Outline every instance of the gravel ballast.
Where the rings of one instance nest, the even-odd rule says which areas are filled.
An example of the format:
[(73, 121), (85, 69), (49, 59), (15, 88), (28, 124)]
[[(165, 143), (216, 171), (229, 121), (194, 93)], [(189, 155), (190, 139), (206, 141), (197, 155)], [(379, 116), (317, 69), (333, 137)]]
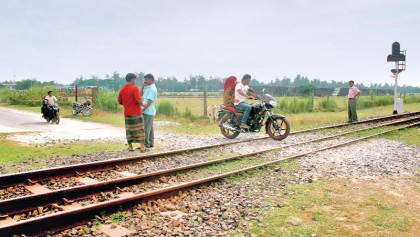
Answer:
[[(284, 192), (286, 185), (308, 182), (315, 182), (319, 179), (326, 178), (372, 179), (387, 178), (402, 178), (418, 176), (420, 165), (420, 148), (414, 145), (408, 145), (395, 141), (384, 139), (370, 139), (372, 140), (358, 142), (347, 146), (321, 152), (301, 158), (296, 161), (301, 168), (297, 170), (290, 171), (273, 168), (256, 171), (257, 175), (246, 178), (224, 180), (194, 189), (181, 192), (177, 195), (168, 199), (148, 202), (137, 206), (130, 210), (126, 211), (126, 220), (120, 225), (135, 232), (132, 236), (228, 236), (234, 233), (244, 236), (253, 236), (247, 232), (247, 225), (252, 221), (263, 222), (262, 214), (257, 211), (266, 205), (265, 201), (271, 196)], [(78, 227), (64, 232), (55, 236), (67, 236), (69, 232), (79, 233), (82, 227)], [(92, 231), (88, 236), (100, 236), (104, 234), (89, 225)], [(273, 158), (281, 158), (288, 154), (280, 152), (272, 152)], [(305, 152), (306, 146), (298, 147), (299, 152)], [(294, 178), (283, 180), (282, 175), (287, 175)], [(212, 139), (216, 139), (207, 137), (207, 146)], [(185, 147), (185, 139), (180, 143)], [(172, 143), (173, 147), (178, 143)]]

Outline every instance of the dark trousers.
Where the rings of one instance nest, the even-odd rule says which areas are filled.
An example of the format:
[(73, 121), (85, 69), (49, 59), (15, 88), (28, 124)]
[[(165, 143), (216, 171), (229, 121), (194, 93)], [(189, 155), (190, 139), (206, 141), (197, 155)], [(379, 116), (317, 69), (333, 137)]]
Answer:
[(153, 147), (154, 145), (154, 136), (153, 121), (154, 115), (151, 115), (143, 114), (144, 118), (144, 125), (145, 137), (145, 141), (144, 143), (146, 147)]
[(348, 108), (348, 121), (351, 122), (356, 121), (358, 120), (357, 116), (356, 107), (356, 99), (349, 99)]

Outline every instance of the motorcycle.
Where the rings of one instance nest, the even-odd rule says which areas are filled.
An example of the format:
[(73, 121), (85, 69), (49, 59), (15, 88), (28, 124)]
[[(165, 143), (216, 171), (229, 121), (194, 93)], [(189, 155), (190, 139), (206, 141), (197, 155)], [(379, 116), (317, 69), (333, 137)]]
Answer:
[(76, 102), (73, 103), (72, 110), (72, 114), (75, 115), (76, 115), (81, 112), (84, 116), (89, 116), (92, 114), (93, 110), (93, 109), (91, 106), (91, 101), (92, 100), (88, 99), (86, 101), (82, 103)]
[(261, 102), (255, 102), (251, 104), (252, 108), (247, 123), (251, 127), (248, 129), (240, 128), (241, 120), (243, 115), (243, 111), (238, 111), (233, 107), (229, 107), (222, 105), (219, 111), (218, 121), (220, 121), (219, 125), (222, 135), (229, 139), (235, 139), (242, 131), (243, 133), (250, 132), (259, 132), (264, 125), (266, 133), (273, 139), (279, 141), (286, 138), (290, 132), (290, 124), (284, 115), (273, 114), (273, 110), (277, 105), (276, 101), (270, 94), (264, 94), (264, 88), (262, 94), (255, 97)]
[(57, 104), (51, 105), (46, 103), (48, 102), (45, 102), (45, 107), (43, 115), (43, 118), (49, 123), (51, 120), (53, 124), (54, 123), (59, 124), (60, 120), (59, 110), (60, 110), (59, 106)]

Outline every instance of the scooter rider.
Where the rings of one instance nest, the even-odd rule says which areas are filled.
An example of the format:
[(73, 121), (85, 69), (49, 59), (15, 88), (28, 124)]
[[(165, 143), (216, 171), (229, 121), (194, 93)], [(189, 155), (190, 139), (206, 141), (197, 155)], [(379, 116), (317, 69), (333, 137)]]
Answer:
[[(235, 98), (234, 105), (235, 109), (244, 111), (243, 114), (240, 127), (243, 128), (247, 129), (251, 128), (247, 125), (247, 121), (250, 113), (252, 109), (251, 105), (244, 102), (245, 99), (255, 99), (256, 95), (256, 94), (250, 91), (249, 90), (249, 85), (251, 78), (250, 74), (245, 74), (242, 79), (241, 83), (238, 83), (235, 88)], [(247, 91), (249, 94), (251, 95), (247, 95)]]
[(58, 104), (58, 101), (56, 97), (54, 96), (52, 91), (50, 91), (52, 90), (48, 91), (48, 95), (45, 96), (43, 100), (43, 104), (42, 111), (41, 111), (43, 115), (44, 118), (47, 111), (47, 105), (51, 105)]

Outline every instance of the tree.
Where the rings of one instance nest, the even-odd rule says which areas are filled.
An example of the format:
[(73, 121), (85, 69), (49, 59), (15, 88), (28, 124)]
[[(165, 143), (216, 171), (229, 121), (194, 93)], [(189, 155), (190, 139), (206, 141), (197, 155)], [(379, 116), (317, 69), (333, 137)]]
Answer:
[(40, 86), (41, 84), (42, 83), (38, 81), (33, 79), (27, 79), (20, 81), (16, 82), (16, 84), (14, 88), (17, 90), (26, 90), (33, 86)]
[(309, 83), (301, 86), (299, 86), (299, 91), (301, 95), (305, 96), (309, 96), (313, 95), (313, 91), (314, 92), (316, 88), (317, 87), (312, 84), (309, 84)]

